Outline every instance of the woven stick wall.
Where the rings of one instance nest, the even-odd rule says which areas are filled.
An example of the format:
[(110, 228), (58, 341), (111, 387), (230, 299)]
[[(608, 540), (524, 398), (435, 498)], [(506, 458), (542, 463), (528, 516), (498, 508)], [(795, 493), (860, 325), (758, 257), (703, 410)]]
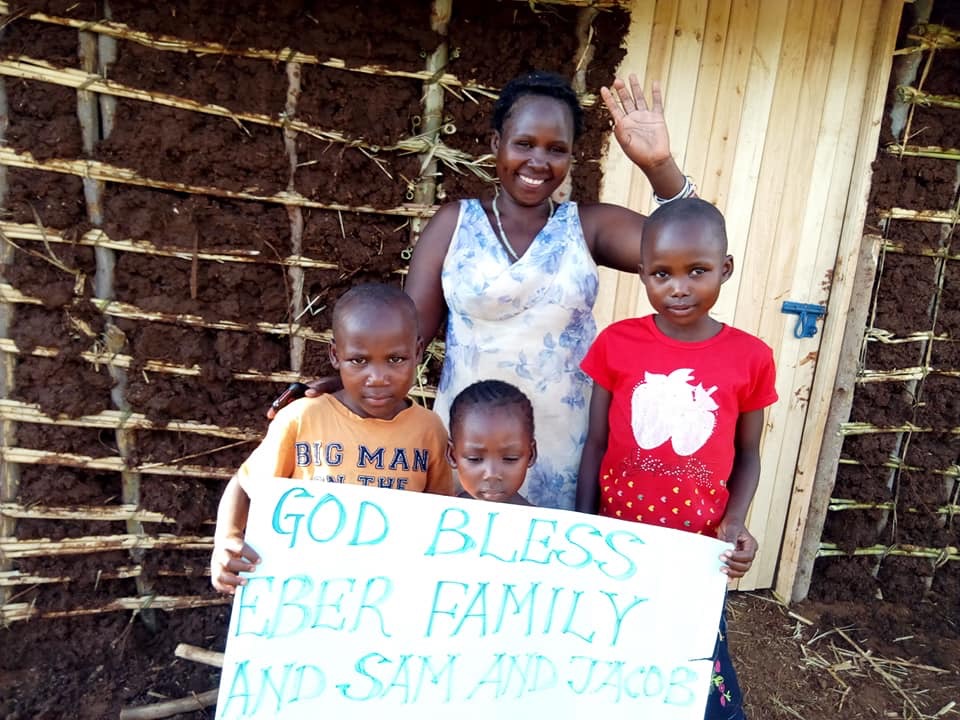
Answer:
[[(619, 61), (628, 16), (615, 2), (489, 2), (454, 0), (367, 3), (370, 17), (354, 17), (351, 3), (325, 3), (322, 18), (302, 10), (283, 15), (262, 3), (211, 5), (191, 16), (189, 2), (157, 5), (113, 0), (107, 5), (90, 2), (1, 3), (0, 115), (11, 118), (0, 149), (4, 273), (0, 287), (3, 455), (0, 519), (0, 622), (134, 609), (149, 622), (151, 611), (224, 603), (208, 586), (207, 570), (215, 506), (224, 482), (264, 432), (263, 411), (287, 382), (330, 372), (326, 359), (331, 304), (352, 283), (373, 280), (402, 284), (407, 258), (421, 226), (442, 200), (484, 192), (491, 180), (486, 135), (495, 88), (520, 71), (542, 66), (573, 78), (589, 117), (571, 192), (578, 198), (596, 199), (599, 183), (597, 158), (608, 122), (588, 89), (609, 81)], [(442, 345), (433, 344), (414, 395), (429, 400), (442, 358)], [(549, 49), (535, 47), (545, 33), (552, 37)]]
[(960, 382), (960, 236), (956, 230), (960, 209), (960, 45), (957, 30), (935, 25), (918, 25), (909, 33), (894, 71), (889, 131), (875, 167), (868, 229), (879, 234), (867, 237), (876, 259), (876, 276), (865, 328), (860, 341), (856, 387), (849, 421), (840, 426), (844, 440), (810, 591), (812, 597), (854, 599), (874, 594), (896, 601), (914, 602), (931, 592), (955, 602), (960, 588)]

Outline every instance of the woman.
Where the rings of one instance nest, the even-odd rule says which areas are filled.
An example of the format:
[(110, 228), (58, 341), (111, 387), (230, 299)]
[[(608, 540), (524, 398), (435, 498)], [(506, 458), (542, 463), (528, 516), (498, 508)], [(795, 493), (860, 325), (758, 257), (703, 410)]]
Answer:
[[(592, 312), (598, 289), (597, 264), (635, 273), (640, 262), (640, 239), (645, 217), (626, 208), (605, 204), (553, 203), (551, 197), (570, 171), (574, 141), (583, 129), (582, 112), (575, 93), (561, 76), (537, 71), (506, 84), (494, 108), (492, 146), (499, 186), (494, 197), (450, 203), (441, 207), (422, 233), (411, 260), (405, 288), (418, 308), (422, 338), (434, 338), (445, 316), (447, 320), (446, 352), (435, 410), (447, 422), (450, 401), (466, 386), (480, 379), (500, 379), (514, 384), (533, 400), (539, 456), (520, 492), (537, 506), (573, 509), (580, 454), (586, 437), (590, 382), (578, 366), (596, 333)], [(600, 93), (615, 122), (614, 133), (625, 154), (646, 174), (660, 202), (693, 195), (693, 187), (676, 166), (670, 153), (659, 87), (654, 83), (652, 109), (648, 109), (638, 80), (631, 74), (629, 91), (620, 79)]]
[[(450, 402), (464, 387), (479, 379), (500, 379), (514, 384), (533, 400), (539, 456), (521, 492), (533, 505), (573, 509), (580, 453), (585, 439), (591, 383), (578, 367), (596, 333), (592, 312), (598, 289), (597, 264), (635, 273), (640, 261), (640, 239), (645, 217), (620, 206), (566, 202), (555, 206), (551, 198), (570, 170), (574, 142), (582, 129), (582, 113), (574, 92), (561, 77), (545, 73), (532, 73), (509, 82), (494, 107), (492, 146), (500, 188), (493, 197), (450, 203), (440, 208), (416, 244), (405, 286), (420, 312), (421, 336), (431, 339), (447, 316), (446, 354), (434, 410), (446, 420)], [(654, 87), (652, 109), (648, 110), (637, 79), (630, 75), (631, 93), (620, 79), (613, 84), (617, 97), (604, 87), (602, 96), (615, 121), (615, 134), (623, 150), (647, 175), (656, 193), (670, 198), (694, 192), (671, 158), (659, 87)]]

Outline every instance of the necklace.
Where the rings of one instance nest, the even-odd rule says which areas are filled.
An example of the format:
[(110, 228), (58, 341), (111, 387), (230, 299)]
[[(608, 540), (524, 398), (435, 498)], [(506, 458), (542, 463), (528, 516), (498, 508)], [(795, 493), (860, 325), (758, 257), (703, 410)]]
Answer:
[[(500, 241), (504, 248), (513, 259), (514, 262), (519, 261), (520, 257), (508, 239), (503, 227), (497, 203), (499, 196), (499, 192), (497, 192), (492, 203), (493, 211), (498, 231)], [(554, 204), (552, 198), (548, 198), (548, 215), (547, 222), (551, 218), (554, 212)]]

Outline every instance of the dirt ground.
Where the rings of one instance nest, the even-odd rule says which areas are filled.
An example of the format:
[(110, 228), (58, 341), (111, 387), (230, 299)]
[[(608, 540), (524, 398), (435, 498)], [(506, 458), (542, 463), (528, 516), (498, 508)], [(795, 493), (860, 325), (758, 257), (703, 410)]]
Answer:
[[(731, 651), (743, 686), (748, 717), (754, 720), (916, 720), (957, 717), (960, 700), (960, 633), (957, 594), (952, 595), (952, 604), (840, 603), (805, 602), (786, 609), (765, 593), (738, 593), (731, 595), (728, 606)], [(0, 658), (0, 718), (7, 720), (52, 720), (67, 717), (86, 720), (117, 717), (121, 708), (188, 696), (218, 687), (219, 670), (174, 657), (174, 647), (181, 642), (218, 650), (223, 649), (228, 619), (226, 606), (169, 613), (157, 613), (155, 631), (123, 612), (69, 621), (30, 622), (0, 632), (5, 651)], [(213, 716), (213, 707), (175, 716), (181, 720), (210, 720)], [(56, 678), (55, 693), (50, 678)]]
[[(262, 431), (263, 411), (282, 385), (233, 379), (235, 371), (283, 372), (291, 368), (290, 344), (285, 336), (256, 332), (253, 321), (282, 325), (291, 319), (289, 278), (280, 264), (249, 265), (189, 259), (195, 246), (211, 252), (254, 251), (273, 260), (292, 254), (291, 218), (282, 206), (107, 183), (103, 200), (103, 228), (109, 236), (181, 251), (179, 258), (119, 252), (113, 276), (115, 298), (149, 312), (179, 313), (242, 324), (236, 331), (121, 317), (112, 322), (133, 362), (124, 399), (156, 424), (179, 419)], [(752, 719), (960, 718), (960, 584), (957, 561), (936, 568), (918, 559), (842, 557), (818, 560), (811, 600), (787, 610), (765, 594), (734, 594), (730, 602), (731, 645)], [(366, 280), (398, 282), (410, 228), (383, 210), (403, 203), (420, 167), (415, 157), (385, 152), (377, 165), (363, 152), (300, 136), (296, 148), (299, 166), (291, 171), (280, 132), (139, 101), (120, 100), (113, 134), (96, 145), (92, 156), (153, 178), (266, 194), (292, 187), (313, 200), (376, 207), (376, 214), (304, 210), (301, 254), (337, 267), (305, 271), (303, 294), (318, 309), (304, 320), (314, 331), (328, 329), (331, 301), (351, 284)], [(0, 630), (0, 720), (116, 717), (121, 708), (206, 691), (216, 686), (218, 671), (173, 657), (177, 642), (222, 650), (229, 609), (221, 605), (199, 609), (25, 621)], [(16, 368), (13, 398), (38, 405), (50, 415), (78, 416), (112, 409), (110, 373), (80, 357), (105, 330), (104, 316), (91, 305), (96, 262), (92, 247), (56, 245), (57, 267), (42, 253), (17, 252), (4, 279), (43, 304), (16, 307), (10, 333), (20, 349), (58, 346), (58, 358), (22, 356)], [(377, 0), (361, 35), (344, 29), (355, 26), (352, 2), (337, 0), (324, 7), (342, 21), (318, 25), (297, 2), (282, 2), (268, 14), (256, 0), (234, 3), (230, 13), (214, 12), (197, 0), (165, 4), (111, 0), (114, 17), (146, 31), (268, 48), (329, 47), (353, 66), (378, 60), (396, 68), (419, 69), (436, 42), (425, 17), (411, 19), (389, 0)], [(865, 502), (901, 501), (915, 511), (890, 524), (878, 509), (831, 513), (823, 538), (848, 549), (880, 542), (959, 546), (957, 522), (940, 523), (934, 509), (949, 499), (940, 471), (957, 460), (960, 435), (944, 432), (913, 438), (903, 459), (914, 469), (891, 476), (883, 464), (902, 449), (893, 433), (848, 437), (838, 478), (835, 496)], [(534, 16), (520, 3), (457, 0), (449, 34), (457, 52), (449, 71), (494, 87), (536, 65), (570, 74), (576, 45), (574, 8), (558, 8)], [(287, 80), (282, 65), (244, 59), (165, 53), (123, 42), (110, 77), (125, 84), (267, 115), (283, 108)], [(908, 252), (888, 255), (879, 281), (874, 324), (898, 336), (930, 329), (958, 337), (960, 264), (917, 255), (942, 246), (926, 224), (897, 222), (885, 231)], [(418, 83), (310, 66), (302, 74), (301, 117), (312, 124), (384, 145), (411, 134), (419, 108)], [(11, 117), (7, 143), (39, 159), (82, 156), (75, 92), (36, 81), (5, 79)], [(93, 606), (140, 592), (132, 578), (101, 578), (101, 571), (131, 564), (128, 553), (19, 559), (18, 571), (73, 580), (19, 589), (13, 600), (51, 611)], [(960, 380), (941, 375), (919, 388), (902, 383), (875, 383), (858, 389), (853, 418), (885, 427), (915, 421), (949, 429), (960, 414)], [(74, 238), (90, 227), (80, 178), (10, 167), (6, 207), (14, 222), (38, 223)], [(108, 507), (122, 503), (121, 474), (80, 468), (24, 465), (17, 503)], [(211, 477), (174, 478), (146, 473), (142, 478), (140, 506), (174, 518), (164, 532), (208, 534), (223, 481)], [(936, 161), (882, 156), (876, 165), (874, 207), (950, 208), (952, 176)], [(251, 446), (204, 435), (139, 430), (125, 456), (132, 465), (200, 457), (204, 466), (221, 472), (237, 466)], [(156, 594), (211, 600), (206, 553), (161, 551), (145, 555), (141, 577)], [(121, 455), (115, 431), (22, 423), (17, 427), (17, 446), (101, 458)], [(6, 28), (2, 49), (77, 67), (77, 33), (67, 28), (17, 21)], [(486, 151), (490, 102), (448, 97), (445, 112), (456, 131), (446, 142), (478, 156)], [(588, 134), (579, 145), (573, 192), (581, 199), (595, 199), (600, 185), (596, 157), (608, 119), (597, 109), (587, 113)], [(82, 537), (125, 533), (123, 522), (21, 520), (16, 531), (18, 539)], [(916, 343), (868, 345), (867, 366), (882, 371), (917, 366), (923, 351)], [(925, 143), (957, 146), (956, 124), (928, 107), (917, 112)], [(442, 170), (440, 200), (490, 191), (473, 176)], [(605, 82), (623, 54), (615, 42), (605, 42), (587, 76), (590, 88)], [(94, 2), (56, 1), (24, 4), (82, 19), (98, 18)], [(931, 92), (960, 95), (954, 59), (930, 79)], [(199, 378), (143, 372), (148, 359), (201, 367)], [(302, 373), (312, 377), (330, 372), (321, 343), (309, 343)], [(931, 358), (937, 369), (958, 369), (957, 343), (935, 342)], [(609, 40), (627, 29), (624, 13), (603, 14), (596, 35)], [(505, 28), (494, 40), (476, 29), (481, 21)], [(931, 299), (939, 293), (942, 311), (931, 315)], [(212, 708), (180, 717), (213, 718)]]

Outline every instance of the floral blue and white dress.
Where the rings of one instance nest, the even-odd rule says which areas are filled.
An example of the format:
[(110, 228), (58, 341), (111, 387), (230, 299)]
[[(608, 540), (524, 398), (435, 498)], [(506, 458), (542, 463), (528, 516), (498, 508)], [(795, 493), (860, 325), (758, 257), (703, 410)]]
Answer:
[(449, 311), (446, 338), (446, 352), (435, 409), (446, 424), (451, 401), (465, 386), (482, 379), (499, 379), (516, 385), (531, 399), (534, 409), (538, 459), (527, 475), (522, 493), (533, 505), (566, 509), (574, 508), (578, 467), (586, 436), (591, 380), (578, 367), (597, 332), (592, 312), (598, 289), (598, 270), (584, 239), (576, 202), (561, 203), (522, 257), (512, 264), (478, 200), (461, 201), (459, 218), (442, 268), (442, 287)]

